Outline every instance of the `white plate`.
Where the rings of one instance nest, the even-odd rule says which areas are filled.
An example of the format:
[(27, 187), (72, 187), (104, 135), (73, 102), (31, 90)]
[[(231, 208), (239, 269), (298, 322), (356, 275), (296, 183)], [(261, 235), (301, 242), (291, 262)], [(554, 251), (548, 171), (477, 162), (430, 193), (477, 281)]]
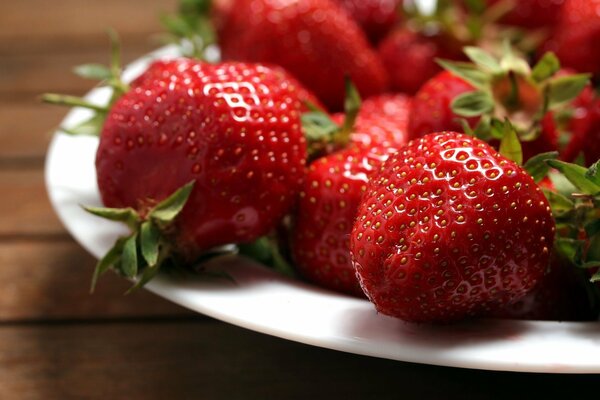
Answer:
[[(359, 354), (411, 362), (458, 367), (496, 370), (567, 373), (600, 373), (600, 323), (523, 322), (483, 320), (449, 326), (417, 326), (377, 314), (369, 302), (341, 295), (285, 278), (270, 270), (239, 258), (232, 258), (220, 260), (218, 267), (227, 270), (237, 284), (224, 280), (180, 280), (159, 276), (146, 286), (148, 290), (185, 307), (218, 319), (256, 331), (312, 345)], [(101, 220), (84, 212), (79, 205), (100, 205), (96, 182), (94, 162), (97, 139), (88, 137), (72, 137), (57, 131), (50, 146), (46, 163), (46, 184), (52, 204), (64, 224), (77, 241), (97, 258), (103, 255), (123, 229), (120, 225)], [(166, 48), (137, 61), (127, 68), (126, 77), (130, 79), (142, 71), (152, 57), (173, 55), (173, 50)], [(75, 108), (63, 122), (63, 126), (70, 126), (88, 116), (87, 111)], [(109, 93), (96, 89), (89, 93), (88, 100), (101, 103)]]

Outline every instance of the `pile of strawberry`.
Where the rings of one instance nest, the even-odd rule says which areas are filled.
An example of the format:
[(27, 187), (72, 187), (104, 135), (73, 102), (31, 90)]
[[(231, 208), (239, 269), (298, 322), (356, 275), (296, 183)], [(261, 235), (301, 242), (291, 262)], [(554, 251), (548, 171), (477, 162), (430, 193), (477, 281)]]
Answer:
[[(435, 10), (423, 10), (421, 3), (392, 0), (182, 0), (179, 14), (163, 20), (185, 53), (180, 57), (156, 60), (134, 82), (122, 83), (116, 43), (110, 67), (83, 65), (75, 70), (84, 77), (100, 79), (114, 90), (108, 105), (102, 107), (71, 96), (45, 95), (48, 102), (91, 108), (95, 115), (67, 132), (100, 136), (96, 162), (98, 184), (105, 208), (86, 207), (94, 215), (126, 223), (130, 229), (98, 263), (93, 282), (109, 268), (143, 286), (161, 270), (183, 269), (201, 271), (202, 260), (225, 251), (223, 245), (235, 244), (239, 253), (332, 290), (368, 298), (379, 312), (413, 322), (449, 322), (475, 317), (575, 320), (598, 319), (600, 244), (600, 103), (593, 86), (600, 74), (600, 0), (438, 0)], [(208, 63), (202, 56), (218, 47), (220, 62)]]

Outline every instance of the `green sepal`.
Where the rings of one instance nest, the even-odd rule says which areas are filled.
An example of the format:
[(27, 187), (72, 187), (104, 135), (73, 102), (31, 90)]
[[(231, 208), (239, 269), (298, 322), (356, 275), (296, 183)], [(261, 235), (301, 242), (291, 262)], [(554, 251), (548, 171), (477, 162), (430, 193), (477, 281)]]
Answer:
[(357, 89), (348, 76), (345, 81), (346, 93), (344, 103), (344, 109), (345, 115), (341, 131), (333, 137), (336, 144), (343, 147), (349, 142), (350, 136), (354, 129), (355, 122), (361, 107), (361, 98)]
[(585, 223), (584, 228), (588, 237), (592, 237), (600, 233), (600, 219), (594, 219)]
[(322, 140), (329, 141), (335, 133), (342, 128), (332, 120), (329, 115), (322, 111), (309, 111), (302, 114), (301, 118), (304, 134), (309, 142), (324, 141)]
[(600, 268), (590, 279), (591, 282), (595, 283), (600, 281)]
[(572, 75), (555, 77), (548, 82), (548, 107), (551, 109), (564, 104), (576, 98), (589, 82), (591, 74), (576, 74)]
[(111, 69), (104, 65), (95, 63), (79, 65), (73, 68), (74, 74), (83, 78), (100, 81), (108, 79), (112, 77)]
[[(169, 15), (165, 14), (161, 16), (161, 22), (168, 32), (177, 38), (183, 55), (189, 56), (202, 59), (204, 56), (204, 51), (206, 47), (216, 42), (216, 37), (215, 30), (210, 17), (211, 7), (212, 9), (212, 0), (180, 0), (177, 14), (173, 15)], [(182, 38), (186, 43), (182, 44)], [(183, 45), (188, 43), (188, 47)]]
[(525, 163), (523, 167), (529, 174), (533, 178), (536, 183), (540, 182), (547, 175), (549, 170), (549, 166), (546, 161), (549, 160), (556, 159), (559, 154), (556, 150), (551, 152), (541, 153), (536, 155), (532, 157)]
[(439, 59), (435, 60), (440, 66), (454, 75), (468, 82), (478, 89), (484, 89), (491, 78), (487, 74), (481, 71), (473, 64), (462, 62), (457, 62)]
[(585, 174), (586, 178), (598, 185), (600, 185), (600, 160), (598, 160), (588, 168), (587, 172)]
[(74, 96), (51, 93), (47, 93), (42, 95), (41, 100), (46, 103), (55, 105), (71, 107), (79, 107), (102, 113), (106, 113), (109, 111), (109, 107), (105, 105), (98, 105), (90, 102), (82, 98)]
[(600, 261), (588, 261), (590, 262), (586, 262), (580, 265), (579, 267), (585, 269), (596, 268), (600, 267)]
[(149, 212), (148, 217), (160, 223), (164, 224), (172, 222), (175, 217), (181, 212), (187, 201), (194, 187), (195, 181), (191, 181), (178, 189), (168, 197), (159, 203)]
[(156, 265), (154, 266), (149, 266), (144, 269), (142, 273), (138, 278), (135, 284), (128, 289), (124, 294), (129, 294), (134, 291), (141, 288), (156, 276), (160, 272), (160, 268)]
[(513, 72), (519, 75), (526, 76), (531, 75), (531, 69), (529, 65), (526, 60), (521, 57), (517, 56), (514, 52), (512, 48), (509, 40), (505, 40), (503, 44), (504, 53), (500, 61), (501, 70), (506, 74), (509, 72)]
[(481, 91), (472, 91), (470, 92), (464, 93), (454, 98), (451, 104), (452, 111), (458, 115), (466, 117), (472, 117), (477, 116), (491, 112), (494, 107), (494, 102), (491, 96), (487, 92)]
[(577, 258), (577, 254), (581, 252), (584, 242), (581, 240), (560, 237), (555, 240), (555, 250), (569, 260), (574, 260)]
[(158, 261), (160, 238), (160, 231), (153, 221), (146, 221), (141, 224), (140, 233), (140, 248), (143, 257), (149, 267), (155, 267)]
[(542, 190), (547, 199), (550, 204), (552, 212), (556, 217), (562, 216), (570, 212), (574, 209), (574, 203), (567, 197), (560, 193), (556, 192), (543, 188)]
[(118, 239), (108, 252), (100, 259), (96, 265), (92, 278), (90, 289), (90, 293), (94, 292), (97, 282), (100, 276), (101, 276), (112, 267), (120, 260), (126, 238), (123, 237)]
[(522, 149), (520, 141), (517, 132), (509, 121), (505, 120), (503, 127), (503, 136), (500, 143), (499, 149), (499, 153), (521, 166), (523, 160)]
[(251, 243), (242, 244), (238, 245), (239, 253), (240, 254), (267, 266), (287, 276), (294, 277), (297, 275), (294, 269), (281, 253), (276, 240), (268, 236), (264, 236)]
[(553, 76), (560, 68), (560, 62), (554, 53), (550, 52), (546, 52), (542, 57), (536, 64), (533, 68), (531, 73), (531, 77), (535, 82), (539, 83)]
[(494, 74), (501, 73), (502, 71), (500, 64), (494, 56), (484, 50), (477, 47), (468, 46), (463, 49), (465, 53), (471, 61), (481, 68), (489, 71)]
[(84, 210), (92, 214), (109, 220), (121, 222), (125, 223), (131, 230), (136, 230), (139, 223), (140, 223), (141, 219), (138, 213), (132, 208), (112, 208), (98, 207), (82, 206)]
[(97, 112), (90, 118), (85, 120), (70, 128), (61, 128), (62, 131), (70, 135), (81, 136), (99, 136), (102, 130), (103, 125), (106, 117), (106, 113)]
[(135, 232), (125, 240), (121, 256), (121, 260), (120, 271), (125, 277), (132, 278), (136, 276), (138, 271), (137, 243), (138, 236), (137, 232)]
[(587, 168), (557, 160), (548, 160), (547, 162), (551, 167), (556, 169), (562, 173), (573, 185), (583, 193), (593, 195), (600, 192), (600, 186), (586, 176)]

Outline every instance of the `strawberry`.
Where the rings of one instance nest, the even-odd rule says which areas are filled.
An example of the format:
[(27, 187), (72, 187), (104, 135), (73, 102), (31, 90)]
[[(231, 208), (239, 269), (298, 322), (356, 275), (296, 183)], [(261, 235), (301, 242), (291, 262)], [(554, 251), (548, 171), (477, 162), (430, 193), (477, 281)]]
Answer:
[(294, 263), (299, 272), (307, 279), (320, 285), (337, 291), (358, 296), (364, 296), (357, 280), (351, 261), (349, 246), (349, 237), (361, 197), (367, 185), (368, 177), (395, 149), (391, 147), (378, 147), (366, 148), (352, 146), (348, 148), (318, 159), (310, 165), (300, 196), (295, 216), (291, 242)]
[(600, 15), (598, 11), (600, 0), (565, 0), (555, 32), (545, 46), (545, 51), (554, 51), (560, 60), (562, 65), (583, 72), (590, 72), (596, 75), (600, 74), (600, 54), (597, 50), (597, 45), (600, 41)]
[(127, 223), (132, 232), (129, 236), (120, 238), (98, 265), (95, 278), (111, 266), (126, 277), (135, 277), (140, 270), (145, 270), (139, 285), (152, 278), (160, 266), (192, 262), (204, 252), (216, 246), (253, 241), (273, 229), (290, 208), (302, 183), (306, 159), (306, 141), (301, 130), (300, 115), (304, 108), (302, 95), (308, 93), (281, 69), (258, 64), (232, 63), (211, 64), (184, 58), (156, 62), (100, 115), (104, 118), (96, 160), (97, 179), (102, 201), (107, 208), (87, 208), (92, 214)]
[(384, 37), (399, 20), (399, 14), (398, 9), (401, 4), (401, 0), (337, 0), (348, 13), (362, 28), (371, 42), (376, 43)]
[(600, 99), (594, 98), (593, 91), (588, 87), (574, 103), (574, 110), (568, 128), (572, 134), (569, 142), (563, 154), (563, 159), (569, 161), (574, 160), (578, 155), (583, 154), (586, 166), (592, 165), (596, 160), (600, 159)]
[(379, 312), (413, 322), (448, 322), (491, 312), (523, 297), (535, 287), (547, 268), (555, 228), (548, 203), (541, 191), (527, 172), (483, 142), (467, 135), (451, 132), (431, 134), (410, 142), (385, 161), (381, 168), (371, 176), (367, 190), (361, 202), (351, 236), (351, 254), (362, 288)]
[[(368, 98), (362, 103), (355, 122), (353, 132), (351, 133), (350, 140), (354, 144), (366, 147), (381, 146), (396, 146), (400, 144), (405, 144), (408, 140), (408, 123), (412, 101), (408, 96), (401, 94), (385, 94)], [(345, 117), (343, 113), (339, 113), (332, 115), (333, 121), (341, 125)]]
[(493, 316), (497, 318), (510, 319), (545, 320), (573, 321), (588, 320), (594, 319), (594, 313), (590, 306), (588, 297), (586, 292), (585, 283), (577, 270), (565, 260), (559, 260), (553, 257), (550, 267), (534, 289), (524, 297), (495, 312)]
[(342, 108), (344, 96), (344, 77), (349, 76), (356, 85), (364, 98), (383, 92), (387, 86), (387, 77), (384, 69), (374, 50), (370, 47), (364, 34), (357, 25), (338, 4), (331, 0), (238, 0), (229, 15), (219, 18), (224, 21), (219, 33), (219, 42), (224, 60), (239, 60), (277, 64), (285, 68), (316, 94), (329, 109), (336, 111)]
[(437, 130), (464, 130), (494, 144), (502, 137), (501, 129), (494, 128), (502, 125), (501, 121), (509, 119), (523, 143), (523, 155), (526, 160), (537, 154), (558, 149), (559, 126), (557, 117), (578, 95), (587, 83), (588, 77), (583, 74), (571, 74), (559, 71), (560, 63), (552, 53), (547, 54), (532, 68), (522, 59), (516, 56), (510, 48), (506, 48), (504, 56), (498, 60), (490, 54), (478, 48), (466, 47), (465, 51), (473, 63), (452, 62), (444, 61), (440, 62), (448, 71), (437, 75), (425, 84), (416, 95), (413, 102), (413, 111), (409, 125), (409, 132), (412, 139)]
[(402, 28), (394, 31), (381, 42), (378, 49), (379, 54), (390, 77), (390, 84), (393, 89), (402, 92), (413, 94), (429, 79), (441, 71), (441, 68), (434, 59), (441, 58), (458, 60), (463, 58), (460, 49), (450, 45), (442, 35), (427, 35), (423, 33), (416, 32), (408, 28)]
[[(426, 82), (418, 91), (414, 97), (412, 111), (409, 121), (408, 129), (410, 139), (418, 138), (430, 133), (446, 130), (461, 131), (463, 130), (460, 120), (461, 117), (453, 112), (451, 105), (454, 99), (460, 95), (466, 93), (473, 91), (474, 87), (468, 82), (448, 71), (442, 71)], [(470, 126), (475, 126), (478, 120), (475, 117), (468, 120)]]
[[(551, 29), (558, 21), (560, 17), (563, 5), (566, 0), (520, 0), (512, 3), (510, 11), (500, 19), (501, 23), (518, 26), (529, 29), (546, 28)], [(507, 4), (507, 0), (486, 0), (490, 7), (503, 2)]]

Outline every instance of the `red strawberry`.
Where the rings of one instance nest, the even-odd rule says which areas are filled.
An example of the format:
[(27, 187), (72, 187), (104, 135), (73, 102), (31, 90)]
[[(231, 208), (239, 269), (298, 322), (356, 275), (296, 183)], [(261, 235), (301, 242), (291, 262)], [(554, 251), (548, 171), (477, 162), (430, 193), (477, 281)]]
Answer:
[[(560, 18), (561, 11), (565, 0), (520, 0), (513, 3), (510, 12), (501, 19), (502, 23), (519, 26), (532, 29), (537, 28), (553, 28)], [(501, 2), (506, 2), (506, 0), (487, 0), (487, 3), (491, 6)]]
[(554, 34), (547, 43), (545, 50), (554, 51), (561, 61), (561, 65), (583, 72), (589, 72), (600, 75), (600, 52), (598, 52), (598, 44), (600, 40), (600, 14), (598, 10), (600, 6), (600, 0), (565, 0), (561, 15)]
[(344, 98), (344, 77), (349, 76), (364, 98), (384, 91), (387, 85), (387, 79), (385, 71), (375, 52), (371, 49), (363, 33), (358, 26), (339, 5), (329, 0), (238, 0), (222, 27), (219, 36), (219, 42), (224, 59), (271, 63), (280, 65), (297, 77), (306, 87), (310, 89), (332, 110), (341, 110)]
[(293, 259), (298, 270), (305, 278), (324, 287), (350, 294), (364, 296), (361, 289), (352, 266), (349, 247), (349, 237), (362, 194), (366, 188), (368, 177), (395, 149), (391, 147), (364, 148), (353, 146), (322, 158), (313, 162), (309, 167), (297, 208), (291, 243)]
[[(448, 71), (442, 71), (424, 84), (415, 95), (413, 102), (412, 111), (409, 122), (409, 137), (413, 139), (421, 137), (427, 134), (447, 130), (460, 131), (464, 130), (459, 122), (461, 118), (452, 111), (451, 104), (454, 99), (459, 95), (473, 91), (475, 88), (469, 83)], [(478, 118), (470, 118), (469, 125), (474, 126), (477, 124)]]
[(589, 320), (594, 318), (584, 284), (584, 279), (576, 268), (565, 261), (560, 261), (554, 258), (549, 269), (533, 290), (523, 298), (494, 313), (493, 316), (498, 318), (540, 320), (553, 320), (568, 321)]
[[(219, 245), (251, 241), (271, 230), (290, 208), (303, 179), (306, 154), (306, 143), (300, 127), (300, 111), (303, 106), (297, 94), (302, 91), (283, 71), (257, 64), (227, 63), (213, 65), (187, 59), (178, 59), (155, 64), (152, 70), (156, 79), (139, 81), (112, 106), (102, 130), (96, 161), (98, 184), (103, 202), (108, 207), (121, 208), (132, 207), (144, 221), (152, 208), (184, 184), (194, 180), (194, 187), (181, 213), (168, 228), (158, 225), (172, 252), (190, 261), (202, 251)], [(162, 69), (169, 72), (164, 76), (158, 72)]]
[(592, 90), (588, 87), (575, 101), (573, 115), (569, 123), (569, 129), (572, 135), (568, 144), (563, 154), (563, 159), (569, 161), (574, 160), (578, 155), (583, 153), (586, 165), (590, 165), (600, 159), (600, 99), (595, 98)]
[(378, 51), (390, 78), (390, 84), (394, 90), (412, 94), (417, 92), (426, 81), (441, 71), (441, 67), (435, 62), (436, 58), (455, 59), (463, 59), (460, 48), (456, 49), (444, 42), (444, 38), (439, 35), (428, 36), (423, 33), (418, 33), (408, 28), (402, 28), (394, 31), (380, 43)]
[(414, 322), (447, 322), (487, 313), (525, 296), (540, 280), (547, 267), (555, 229), (548, 203), (538, 186), (524, 170), (498, 153), (482, 141), (462, 134), (447, 132), (432, 134), (411, 142), (389, 158), (372, 177), (360, 206), (351, 236), (351, 251), (362, 288), (379, 312)]
[(387, 34), (390, 30), (399, 20), (399, 8), (401, 4), (401, 0), (338, 0), (351, 17), (359, 24), (373, 43), (376, 43)]
[[(355, 144), (366, 147), (381, 146), (396, 146), (404, 144), (408, 141), (408, 123), (412, 102), (410, 98), (402, 94), (385, 94), (366, 99), (361, 106), (354, 125), (354, 129), (350, 137), (350, 141)], [(344, 120), (344, 113), (333, 114), (332, 118), (335, 122), (341, 125)]]

